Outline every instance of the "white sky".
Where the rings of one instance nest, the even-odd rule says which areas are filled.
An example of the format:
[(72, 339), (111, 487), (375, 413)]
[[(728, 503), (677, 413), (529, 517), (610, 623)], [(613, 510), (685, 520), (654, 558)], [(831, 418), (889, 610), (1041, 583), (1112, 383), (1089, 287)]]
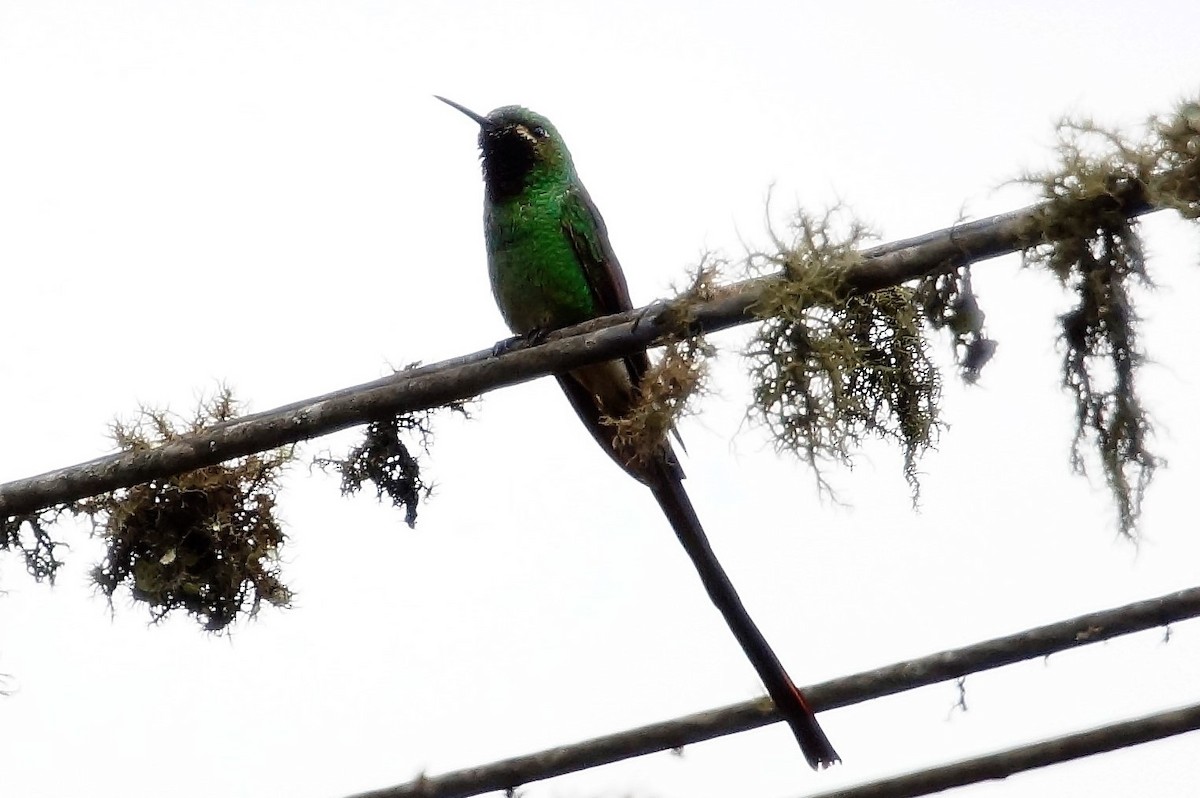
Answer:
[[(0, 253), (6, 306), (0, 317), (0, 480), (14, 479), (107, 453), (106, 423), (144, 402), (184, 410), (222, 379), (258, 410), (380, 376), (392, 365), (479, 350), (505, 335), (485, 281), (474, 129), (430, 96), (438, 92), (479, 110), (521, 102), (555, 120), (607, 222), (639, 303), (664, 295), (706, 247), (738, 252), (740, 239), (762, 241), (763, 198), (774, 183), (777, 211), (844, 199), (891, 240), (1032, 202), (1030, 190), (997, 185), (1047, 160), (1054, 119), (1071, 111), (1130, 126), (1198, 88), (1200, 8), (1194, 2), (1126, 3), (713, 3), (77, 2), (5, 0), (0, 6)], [(34, 584), (11, 556), (0, 570), (0, 666), (20, 690), (0, 703), (0, 782), (5, 797), (122, 796), (332, 798), (754, 697), (763, 691), (647, 494), (600, 454), (548, 379), (488, 395), (471, 422), (444, 421), (426, 466), (439, 483), (414, 532), (371, 498), (339, 499), (335, 479), (294, 468), (281, 504), (290, 533), (284, 574), (299, 600), (217, 639), (182, 617), (155, 628), (122, 596), (114, 618), (86, 580), (100, 549), (78, 534), (56, 588)], [(1146, 301), (1144, 396), (1159, 420), (1158, 451), (1170, 460), (1149, 495), (1140, 548), (1119, 540), (1104, 490), (1068, 474), (1070, 402), (1059, 390), (1053, 324), (1067, 302), (1051, 282), (1008, 258), (980, 265), (976, 281), (999, 352), (977, 389), (946, 383), (947, 434), (925, 462), (923, 512), (911, 512), (896, 453), (874, 447), (835, 480), (849, 509), (820, 501), (804, 468), (773, 454), (762, 432), (739, 425), (748, 397), (734, 335), (720, 336), (719, 391), (687, 425), (689, 487), (717, 549), (763, 629), (798, 682), (808, 683), (1197, 584), (1200, 558), (1192, 500), (1200, 471), (1194, 401), (1200, 378), (1189, 314), (1199, 290), (1196, 233), (1158, 216), (1143, 225), (1160, 291)], [(527, 787), (527, 796), (795, 796), (1197, 701), (1200, 628), (1182, 623), (1165, 646), (1158, 631), (970, 678), (964, 715), (952, 683), (821, 715), (845, 766), (813, 775), (782, 725)], [(1200, 738), (1193, 735), (961, 791), (970, 795), (1191, 796)], [(347, 435), (306, 449), (345, 448)]]

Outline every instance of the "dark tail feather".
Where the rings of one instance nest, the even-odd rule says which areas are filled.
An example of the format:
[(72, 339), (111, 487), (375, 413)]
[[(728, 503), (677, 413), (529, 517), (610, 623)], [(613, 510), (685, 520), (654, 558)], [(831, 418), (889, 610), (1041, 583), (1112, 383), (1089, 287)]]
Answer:
[(829, 766), (841, 760), (816, 720), (813, 710), (787, 674), (779, 660), (749, 615), (710, 546), (701, 524), (679, 477), (677, 468), (673, 468), (669, 459), (654, 466), (654, 479), (649, 481), (650, 488), (694, 565), (712, 601), (721, 612), (745, 653), (755, 668), (777, 708), (792, 730), (810, 766), (817, 769)]

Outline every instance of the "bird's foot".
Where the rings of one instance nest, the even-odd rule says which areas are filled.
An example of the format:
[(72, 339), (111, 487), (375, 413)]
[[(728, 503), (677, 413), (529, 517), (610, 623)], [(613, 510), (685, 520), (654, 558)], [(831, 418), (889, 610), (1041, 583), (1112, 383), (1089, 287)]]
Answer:
[(549, 333), (549, 329), (537, 328), (526, 334), (514, 336), (500, 341), (492, 346), (492, 357), (499, 357), (517, 348), (537, 345), (543, 342)]
[(515, 347), (524, 342), (524, 336), (515, 336), (496, 342), (493, 346), (491, 350), (492, 357), (499, 357), (513, 350)]

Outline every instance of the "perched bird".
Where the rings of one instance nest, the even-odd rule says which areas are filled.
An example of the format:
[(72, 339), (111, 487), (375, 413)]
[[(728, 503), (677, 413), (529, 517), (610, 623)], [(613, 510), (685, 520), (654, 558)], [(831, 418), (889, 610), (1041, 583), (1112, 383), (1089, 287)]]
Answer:
[[(546, 118), (520, 106), (501, 107), (484, 116), (442, 97), (436, 97), (479, 124), (479, 142), (485, 186), (485, 237), (491, 286), (502, 316), (515, 335), (533, 338), (548, 331), (632, 308), (626, 280), (611, 246), (604, 221), (576, 173), (570, 153), (556, 129)], [(778, 710), (789, 724), (809, 764), (816, 769), (840, 761), (807, 703), (748, 614), (710, 545), (682, 483), (683, 473), (669, 442), (664, 439), (652, 457), (633, 458), (615, 439), (614, 430), (601, 419), (623, 417), (632, 408), (650, 364), (645, 351), (626, 358), (582, 367), (556, 377), (572, 405), (597, 442), (627, 473), (649, 487), (698, 572), (705, 587), (765, 685)]]

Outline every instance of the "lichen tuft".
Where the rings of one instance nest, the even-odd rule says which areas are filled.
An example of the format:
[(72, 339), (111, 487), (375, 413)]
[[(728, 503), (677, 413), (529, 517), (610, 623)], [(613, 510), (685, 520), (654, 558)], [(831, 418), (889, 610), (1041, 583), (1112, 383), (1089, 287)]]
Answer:
[[(292, 593), (280, 580), (279, 551), (286, 538), (276, 514), (276, 494), (283, 469), (293, 458), (293, 447), (284, 447), (96, 496), (69, 506), (75, 512), (88, 514), (107, 547), (105, 559), (91, 573), (96, 584), (111, 601), (118, 588), (126, 586), (134, 600), (148, 605), (156, 622), (178, 609), (199, 620), (210, 631), (226, 630), (236, 619), (254, 615), (263, 601), (279, 606), (289, 605)], [(221, 388), (213, 398), (202, 401), (191, 419), (185, 420), (164, 411), (143, 408), (132, 422), (114, 422), (111, 434), (118, 446), (124, 451), (139, 451), (181, 440), (210, 427), (231, 420), (237, 415), (237, 404), (228, 388)]]
[(840, 207), (819, 217), (800, 212), (792, 224), (790, 242), (772, 233), (773, 249), (749, 253), (745, 265), (750, 272), (781, 275), (752, 310), (763, 321), (745, 352), (751, 364), (754, 396), (749, 418), (766, 425), (779, 449), (797, 454), (812, 468), (822, 491), (833, 492), (823, 474), (824, 464), (830, 461), (849, 466), (865, 438), (874, 437), (898, 443), (904, 452), (903, 471), (916, 504), (919, 497), (918, 460), (935, 443), (939, 430), (940, 373), (931, 360), (914, 289), (902, 286), (851, 296), (843, 284), (843, 274), (861, 262), (860, 247), (872, 236), (867, 227), (856, 220), (840, 223)]

